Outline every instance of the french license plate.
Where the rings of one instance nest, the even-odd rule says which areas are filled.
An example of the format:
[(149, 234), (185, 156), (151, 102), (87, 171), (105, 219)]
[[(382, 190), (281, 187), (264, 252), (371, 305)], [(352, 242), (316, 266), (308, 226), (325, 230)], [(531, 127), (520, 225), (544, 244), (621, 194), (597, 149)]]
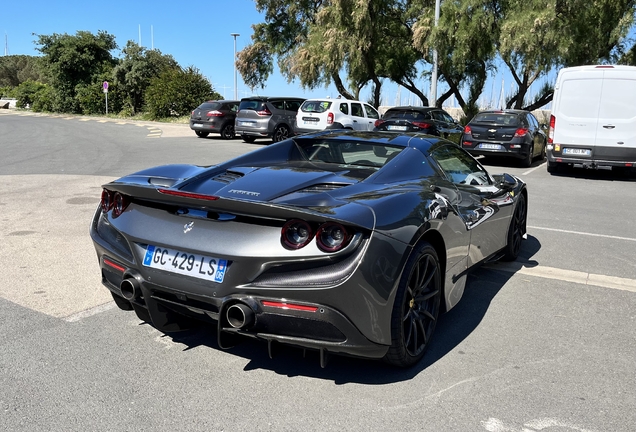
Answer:
[(405, 131), (407, 130), (407, 126), (392, 125), (388, 125), (390, 126), (387, 126), (387, 130)]
[(478, 148), (482, 149), (499, 150), (501, 149), (501, 145), (497, 144), (492, 144), (482, 143), (480, 144), (479, 144)]
[(200, 123), (195, 123), (194, 122), (193, 127), (201, 127), (204, 126)]
[(315, 121), (311, 120), (305, 120), (304, 123), (306, 125), (316, 125), (318, 121), (317, 118)]
[(563, 150), (563, 154), (590, 156), (591, 154), (591, 150), (587, 149), (569, 148), (564, 148)]
[(144, 266), (207, 280), (219, 283), (222, 283), (227, 269), (227, 260), (223, 259), (188, 253), (172, 249), (160, 247), (148, 244), (143, 262)]
[(239, 124), (241, 126), (253, 126), (254, 123), (253, 122), (245, 121), (240, 121)]

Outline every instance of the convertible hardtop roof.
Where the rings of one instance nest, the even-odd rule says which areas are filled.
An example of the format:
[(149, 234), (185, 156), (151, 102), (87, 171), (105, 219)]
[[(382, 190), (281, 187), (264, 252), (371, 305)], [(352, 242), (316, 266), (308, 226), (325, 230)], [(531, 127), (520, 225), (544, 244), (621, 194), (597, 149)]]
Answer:
[(437, 137), (425, 134), (415, 132), (407, 133), (400, 133), (380, 131), (362, 131), (342, 130), (330, 130), (293, 137), (294, 140), (313, 140), (321, 138), (363, 143), (374, 143), (399, 146), (404, 147), (414, 147), (426, 152), (435, 144), (443, 140)]

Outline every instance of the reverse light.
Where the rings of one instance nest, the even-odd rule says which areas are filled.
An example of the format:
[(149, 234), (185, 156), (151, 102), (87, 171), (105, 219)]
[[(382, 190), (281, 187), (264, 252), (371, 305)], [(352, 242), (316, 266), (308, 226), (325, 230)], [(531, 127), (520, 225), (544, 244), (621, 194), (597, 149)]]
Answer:
[(528, 131), (528, 129), (524, 128), (518, 128), (515, 132), (514, 137), (522, 137), (526, 135)]
[(329, 112), (327, 116), (327, 124), (332, 125), (334, 121), (334, 114), (331, 112)]
[(556, 119), (554, 115), (551, 115), (550, 119), (548, 135), (548, 143), (551, 144), (553, 143), (554, 135), (554, 130), (556, 122)]
[(310, 225), (305, 221), (297, 219), (293, 219), (286, 222), (281, 231), (281, 240), (284, 246), (290, 249), (299, 249), (307, 245), (313, 239), (313, 232)]
[(113, 196), (112, 192), (108, 191), (107, 189), (103, 189), (101, 196), (101, 200), (100, 204), (103, 212), (106, 213), (112, 209), (113, 207)]
[(327, 222), (320, 226), (316, 235), (316, 239), (319, 249), (325, 252), (334, 252), (339, 250), (346, 246), (351, 238), (351, 236), (343, 225), (333, 222)]
[(113, 200), (113, 210), (112, 212), (113, 218), (119, 217), (126, 209), (130, 203), (130, 199), (126, 196), (118, 192), (115, 192)]

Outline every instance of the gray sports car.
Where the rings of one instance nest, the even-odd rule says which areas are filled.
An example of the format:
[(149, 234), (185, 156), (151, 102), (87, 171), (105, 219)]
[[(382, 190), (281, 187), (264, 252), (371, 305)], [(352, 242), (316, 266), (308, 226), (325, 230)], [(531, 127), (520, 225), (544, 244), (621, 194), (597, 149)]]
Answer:
[(148, 169), (106, 184), (89, 231), (97, 251), (103, 282), (121, 309), (134, 310), (139, 317), (165, 332), (178, 331), (203, 322), (217, 323), (219, 347), (230, 348), (240, 335), (266, 340), (270, 354), (276, 342), (319, 351), (322, 367), (331, 353), (382, 359), (396, 366), (411, 366), (420, 360), (429, 344), (440, 312), (449, 310), (461, 299), (469, 269), (494, 259), (516, 260), (526, 231), (527, 191), (523, 180), (507, 174), (491, 175), (470, 155), (451, 141), (415, 133), (327, 131), (291, 138), (215, 166), (171, 165)]

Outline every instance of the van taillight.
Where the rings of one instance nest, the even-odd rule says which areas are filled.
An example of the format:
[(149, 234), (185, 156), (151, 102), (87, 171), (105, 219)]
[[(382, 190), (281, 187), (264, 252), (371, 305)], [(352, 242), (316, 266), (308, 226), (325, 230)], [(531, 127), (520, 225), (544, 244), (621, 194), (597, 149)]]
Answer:
[(334, 120), (334, 114), (330, 112), (329, 112), (327, 116), (327, 124), (333, 124)]
[(556, 119), (554, 115), (551, 115), (550, 120), (548, 135), (548, 144), (553, 144), (554, 133), (554, 129), (556, 121)]

